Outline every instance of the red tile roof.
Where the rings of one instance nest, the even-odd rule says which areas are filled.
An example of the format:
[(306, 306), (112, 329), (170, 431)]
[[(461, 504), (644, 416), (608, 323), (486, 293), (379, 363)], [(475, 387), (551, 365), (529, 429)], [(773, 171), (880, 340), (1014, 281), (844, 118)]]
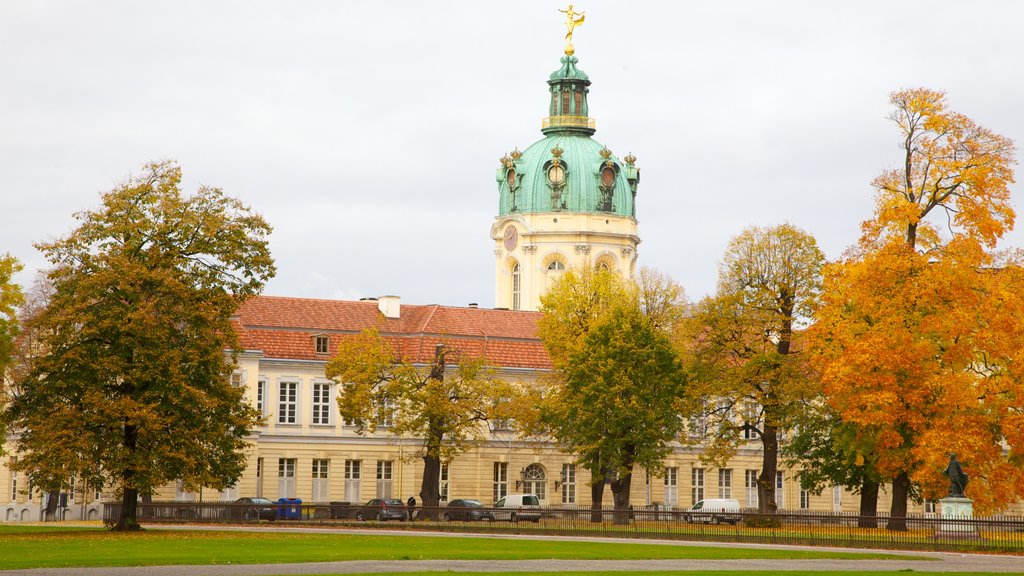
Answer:
[[(238, 312), (237, 321), (242, 347), (247, 350), (260, 350), (267, 358), (314, 360), (327, 360), (336, 353), (339, 339), (346, 334), (353, 334), (374, 326), (386, 337), (392, 340), (407, 360), (424, 364), (432, 362), (435, 344), (442, 342), (461, 353), (474, 357), (485, 357), (491, 366), (514, 368), (550, 369), (550, 360), (536, 334), (540, 313), (532, 312), (432, 305), (401, 305), (398, 319), (388, 319), (380, 312), (376, 301), (350, 301), (260, 296), (245, 303)], [(315, 353), (314, 338), (319, 334), (329, 338), (329, 353), (321, 356)]]

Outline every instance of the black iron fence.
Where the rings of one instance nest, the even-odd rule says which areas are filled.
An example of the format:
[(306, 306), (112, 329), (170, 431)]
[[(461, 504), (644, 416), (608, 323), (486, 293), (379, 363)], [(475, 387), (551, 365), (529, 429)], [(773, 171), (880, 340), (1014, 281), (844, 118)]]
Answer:
[[(315, 503), (309, 504), (291, 500), (266, 504), (202, 503), (187, 501), (168, 501), (138, 504), (138, 520), (144, 523), (267, 524), (271, 522), (308, 525), (324, 525), (351, 528), (425, 530), (477, 533), (509, 533), (689, 540), (694, 541), (762, 543), (943, 551), (988, 551), (1024, 553), (1024, 517), (1004, 517), (942, 518), (936, 515), (909, 515), (905, 518), (863, 517), (854, 514), (799, 511), (762, 515), (752, 511), (720, 514), (694, 514), (686, 510), (651, 506), (616, 512), (608, 508), (597, 510), (584, 506), (516, 510), (488, 508), (403, 508), (402, 514), (347, 502)], [(105, 505), (104, 517), (107, 522), (116, 521), (120, 514), (120, 502)]]

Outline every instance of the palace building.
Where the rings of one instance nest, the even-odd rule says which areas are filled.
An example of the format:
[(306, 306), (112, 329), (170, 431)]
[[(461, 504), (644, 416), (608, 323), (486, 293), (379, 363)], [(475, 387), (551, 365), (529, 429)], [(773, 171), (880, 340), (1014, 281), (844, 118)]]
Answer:
[[(620, 156), (592, 138), (596, 127), (586, 102), (591, 83), (570, 46), (547, 81), (550, 97), (539, 140), (522, 151), (514, 150), (502, 157), (496, 175), (499, 197), (497, 216), (489, 231), (495, 254), (495, 309), (406, 304), (397, 296), (351, 301), (261, 296), (242, 305), (236, 319), (243, 350), (231, 382), (246, 389), (246, 397), (266, 418), (250, 437), (246, 471), (235, 486), (223, 492), (189, 493), (172, 484), (153, 497), (159, 499), (232, 501), (241, 496), (296, 497), (306, 502), (364, 502), (370, 498), (418, 496), (423, 466), (416, 453), (421, 441), (389, 433), (387, 407), (382, 407), (378, 430), (365, 435), (340, 417), (337, 407), (338, 384), (325, 377), (325, 364), (336, 352), (340, 338), (374, 327), (408, 359), (427, 367), (432, 363), (435, 345), (441, 343), (463, 355), (484, 358), (505, 381), (532, 382), (552, 367), (537, 334), (539, 296), (567, 268), (603, 267), (630, 278), (635, 274), (638, 243), (636, 197), (640, 173), (633, 155)], [(589, 473), (555, 445), (526, 442), (497, 422), (481, 430), (482, 442), (443, 465), (440, 474), (442, 500), (471, 497), (489, 504), (509, 493), (534, 493), (547, 506), (589, 504)], [(679, 444), (658, 470), (635, 470), (632, 492), (634, 506), (686, 507), (703, 498), (736, 498), (743, 507), (757, 507), (755, 484), (761, 461), (760, 443), (754, 437), (725, 468), (709, 468), (699, 462), (697, 449)], [(0, 468), (0, 521), (39, 520), (44, 498), (5, 465)], [(780, 469), (777, 478), (779, 508), (856, 511), (857, 498), (837, 488), (817, 496), (802, 491), (789, 470)], [(73, 484), (67, 496), (66, 519), (100, 519), (105, 496), (90, 487)], [(690, 428), (692, 434), (702, 434), (699, 422)]]

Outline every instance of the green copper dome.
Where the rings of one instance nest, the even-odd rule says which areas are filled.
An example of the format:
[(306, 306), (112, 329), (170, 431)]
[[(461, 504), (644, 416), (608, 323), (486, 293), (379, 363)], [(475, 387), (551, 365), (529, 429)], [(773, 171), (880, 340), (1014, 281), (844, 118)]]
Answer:
[(634, 166), (635, 158), (630, 155), (621, 160), (590, 136), (595, 132), (594, 120), (588, 116), (587, 96), (591, 82), (584, 72), (576, 68), (577, 58), (571, 54), (561, 58), (561, 68), (551, 74), (548, 81), (551, 97), (548, 116), (542, 123), (543, 138), (521, 152), (516, 150), (502, 157), (496, 176), (499, 188), (499, 216), (517, 213), (560, 212), (593, 212), (635, 217), (635, 197), (640, 171)]

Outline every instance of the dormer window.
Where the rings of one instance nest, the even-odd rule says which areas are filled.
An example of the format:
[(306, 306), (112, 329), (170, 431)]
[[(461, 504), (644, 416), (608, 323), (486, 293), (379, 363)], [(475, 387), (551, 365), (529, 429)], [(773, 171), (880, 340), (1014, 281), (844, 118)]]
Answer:
[(329, 340), (327, 336), (321, 335), (316, 335), (314, 341), (315, 339), (315, 350), (316, 354), (328, 354), (328, 350)]

